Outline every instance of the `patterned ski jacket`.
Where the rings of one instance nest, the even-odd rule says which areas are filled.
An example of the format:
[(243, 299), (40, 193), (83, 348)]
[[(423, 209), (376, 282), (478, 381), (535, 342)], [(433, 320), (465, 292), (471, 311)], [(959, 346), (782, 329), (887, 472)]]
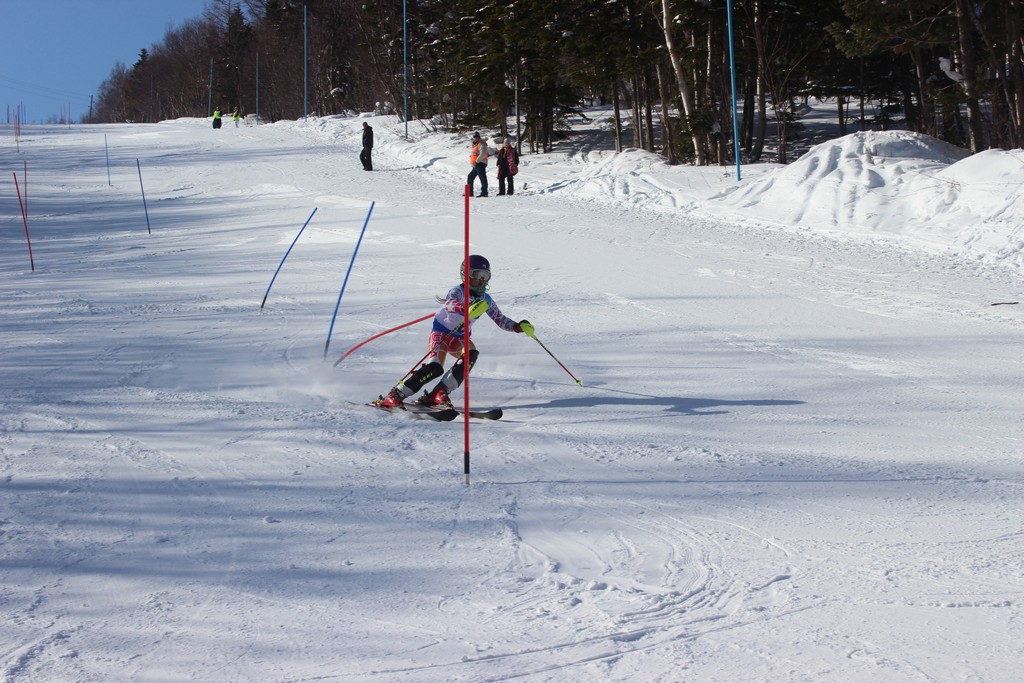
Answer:
[(518, 164), (519, 158), (518, 153), (511, 145), (506, 144), (497, 152), (496, 160), (499, 178), (514, 176), (518, 174)]
[[(452, 336), (462, 339), (464, 327), (460, 325), (464, 318), (464, 289), (462, 284), (452, 287), (446, 295), (442, 306), (434, 316), (433, 327), (434, 331), (447, 334), (459, 326)], [(486, 314), (502, 329), (508, 331), (514, 331), (515, 321), (504, 315), (489, 294), (485, 293), (481, 295), (470, 295), (470, 305), (482, 299), (487, 301), (488, 307)], [(470, 321), (470, 326), (474, 321)]]

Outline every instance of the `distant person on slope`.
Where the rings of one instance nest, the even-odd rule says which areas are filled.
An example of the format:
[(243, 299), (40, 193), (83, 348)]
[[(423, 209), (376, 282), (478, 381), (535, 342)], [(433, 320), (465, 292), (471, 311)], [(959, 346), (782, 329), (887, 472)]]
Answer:
[(232, 119), (235, 128), (238, 128), (241, 117), (239, 110), (240, 109), (236, 107), (232, 115)]
[(497, 175), (499, 187), (498, 195), (514, 195), (514, 177), (518, 172), (519, 154), (507, 138), (496, 156), (496, 160), (498, 171)]
[(486, 173), (489, 156), (489, 152), (487, 143), (477, 131), (472, 138), (472, 145), (470, 155), (471, 170), (467, 178), (470, 196), (473, 196), (473, 186), (475, 177), (480, 179), (480, 193), (475, 196), (482, 197), (488, 197), (488, 183)]
[(372, 171), (372, 150), (374, 141), (373, 138), (373, 128), (365, 121), (363, 122), (362, 143), (362, 150), (359, 157), (365, 171)]
[(220, 129), (222, 122), (222, 115), (219, 107), (214, 110), (213, 115), (213, 120), (212, 124), (214, 129)]
[[(433, 389), (425, 392), (416, 402), (424, 405), (448, 408), (452, 406), (449, 395), (463, 383), (465, 373), (464, 338), (466, 316), (464, 284), (458, 284), (449, 290), (435, 316), (429, 339), (429, 351), (422, 365), (374, 403), (383, 408), (404, 409), (404, 400), (417, 392), (431, 380), (441, 378)], [(470, 255), (469, 260), (470, 305), (468, 311), (469, 324), (485, 313), (503, 330), (519, 333), (526, 332), (532, 335), (533, 327), (527, 320), (516, 322), (502, 313), (490, 295), (486, 293), (491, 275), (489, 260), (480, 255)], [(469, 365), (470, 371), (479, 356), (475, 346), (470, 340)], [(443, 368), (448, 353), (458, 359), (446, 373)], [(465, 263), (460, 268), (460, 274), (465, 275)]]

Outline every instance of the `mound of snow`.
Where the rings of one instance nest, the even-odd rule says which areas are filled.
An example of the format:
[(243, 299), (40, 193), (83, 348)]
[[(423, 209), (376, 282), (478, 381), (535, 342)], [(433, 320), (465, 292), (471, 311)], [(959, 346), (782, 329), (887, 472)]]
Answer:
[(965, 156), (965, 152), (933, 138), (903, 131), (857, 133), (823, 143), (813, 148), (797, 161), (751, 183), (725, 192), (715, 198), (739, 210), (758, 206), (758, 217), (791, 225), (812, 224), (873, 231), (901, 230), (905, 226), (903, 211), (892, 212), (892, 203), (895, 198), (910, 195), (920, 200), (923, 191), (929, 198), (948, 188), (935, 177), (949, 165)]
[(710, 198), (710, 202), (742, 214), (755, 208), (759, 220), (802, 227), (828, 227), (846, 232), (905, 237), (920, 244), (951, 251), (968, 251), (973, 257), (1003, 260), (1024, 266), (1024, 243), (1018, 218), (1024, 209), (1024, 195), (1018, 178), (1024, 169), (1024, 150), (990, 151), (971, 156), (968, 152), (926, 135), (904, 131), (856, 133), (817, 145), (795, 163)]
[(1017, 149), (1012, 151), (989, 150), (968, 157), (950, 166), (938, 174), (937, 178), (946, 183), (945, 202), (919, 207), (921, 223), (945, 235), (954, 236), (957, 245), (1024, 267), (1024, 225), (1021, 220), (1024, 210), (1024, 190), (1021, 179), (1024, 168), (1024, 150)]

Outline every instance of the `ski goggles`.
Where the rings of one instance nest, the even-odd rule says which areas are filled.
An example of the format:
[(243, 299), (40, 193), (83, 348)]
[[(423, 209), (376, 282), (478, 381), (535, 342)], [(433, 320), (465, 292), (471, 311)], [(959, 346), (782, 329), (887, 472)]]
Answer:
[(469, 278), (471, 282), (475, 281), (485, 283), (489, 281), (491, 277), (490, 271), (486, 269), (473, 269), (469, 271)]

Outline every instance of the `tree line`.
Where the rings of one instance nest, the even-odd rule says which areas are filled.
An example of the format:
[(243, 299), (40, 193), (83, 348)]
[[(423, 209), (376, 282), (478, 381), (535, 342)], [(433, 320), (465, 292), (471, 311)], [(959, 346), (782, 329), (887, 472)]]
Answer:
[(618, 149), (631, 146), (662, 154), (670, 163), (725, 164), (733, 162), (733, 77), (739, 103), (738, 138), (744, 162), (760, 161), (768, 143), (788, 162), (788, 145), (800, 124), (800, 105), (812, 97), (835, 102), (842, 135), (851, 121), (862, 129), (897, 126), (931, 135), (972, 150), (1021, 147), (1024, 107), (1024, 0), (732, 0), (731, 13), (726, 0), (247, 0), (210, 0), (203, 15), (171, 29), (130, 67), (118, 63), (101, 86), (92, 118), (94, 122), (151, 121), (209, 115), (212, 107), (258, 114), (263, 121), (381, 109), (429, 126), (457, 129), (492, 127), (517, 136), (532, 151), (549, 151), (588, 102), (607, 104), (615, 114), (606, 123)]

